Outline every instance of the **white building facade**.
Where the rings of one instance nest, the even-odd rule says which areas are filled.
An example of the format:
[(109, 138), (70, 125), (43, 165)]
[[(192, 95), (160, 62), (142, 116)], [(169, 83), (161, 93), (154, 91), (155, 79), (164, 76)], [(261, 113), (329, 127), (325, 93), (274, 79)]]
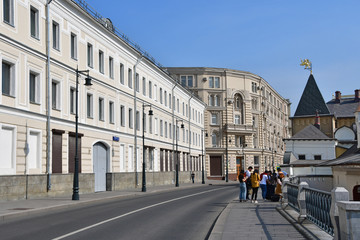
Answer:
[[(74, 170), (75, 142), (76, 84), (76, 69), (83, 72), (79, 75), (78, 94), (79, 127), (78, 150), (81, 173), (92, 181), (82, 192), (101, 191), (114, 189), (114, 174), (126, 175), (129, 186), (139, 185), (142, 177), (137, 173), (142, 171), (143, 151), (145, 155), (147, 173), (170, 173), (165, 183), (170, 183), (174, 181), (175, 164), (178, 163), (180, 172), (201, 171), (201, 135), (203, 127), (205, 104), (172, 79), (153, 58), (118, 32), (109, 19), (103, 18), (82, 1), (58, 0), (46, 5), (45, 1), (28, 0), (30, 1), (4, 0), (2, 6), (0, 28), (0, 59), (2, 63), (0, 106), (0, 176), (47, 175), (47, 191), (57, 188), (51, 178), (71, 177)], [(92, 80), (92, 86), (88, 88), (84, 86), (87, 69)], [(150, 108), (155, 115), (149, 117)], [(56, 189), (61, 194), (67, 190)], [(176, 144), (179, 154), (175, 156)], [(143, 133), (145, 142), (143, 147)], [(144, 112), (144, 125), (142, 118)]]

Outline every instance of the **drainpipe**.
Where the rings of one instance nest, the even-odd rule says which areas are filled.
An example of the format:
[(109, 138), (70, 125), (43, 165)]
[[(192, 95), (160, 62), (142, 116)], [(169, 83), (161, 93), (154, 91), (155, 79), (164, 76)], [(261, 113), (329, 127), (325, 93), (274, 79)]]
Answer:
[[(190, 127), (191, 115), (191, 111), (189, 111), (188, 119), (188, 123), (189, 139), (189, 160), (191, 168), (192, 171), (192, 164), (190, 160), (191, 160), (191, 136), (190, 132), (191, 126)], [(188, 101), (188, 107), (190, 107), (190, 102), (191, 100), (194, 96), (193, 92), (191, 91), (192, 94), (189, 100)]]
[[(136, 82), (136, 68), (138, 64), (142, 61), (143, 57), (142, 55), (140, 58), (138, 58), (136, 63), (133, 68), (134, 73), (133, 76), (134, 76), (133, 79), (134, 97), (134, 114), (133, 112), (134, 120), (134, 148), (135, 166), (136, 184), (137, 187), (139, 185), (137, 167), (137, 125), (136, 127), (137, 120), (136, 115), (137, 109), (136, 104), (137, 106), (137, 102), (136, 87), (137, 87)], [(137, 123), (140, 124), (140, 123), (141, 122)]]
[[(173, 134), (172, 134), (173, 136), (172, 141), (173, 139), (172, 149), (173, 163), (175, 167), (175, 146), (174, 148), (175, 142), (175, 132), (178, 129), (175, 126), (175, 106), (175, 100), (174, 89), (177, 87), (178, 83), (175, 79), (175, 84), (172, 89), (172, 107), (171, 105), (172, 113), (172, 128), (171, 130)], [(174, 173), (174, 180), (176, 176), (175, 170)], [(174, 132), (173, 130), (174, 128), (175, 130)]]
[(50, 27), (49, 10), (50, 6), (49, 6), (52, 0), (48, 0), (46, 6), (46, 13), (47, 33), (47, 63), (47, 136), (46, 157), (46, 164), (47, 184), (47, 191), (51, 190), (51, 184), (50, 163), (50, 135), (51, 131), (50, 120), (51, 113), (50, 100), (50, 89), (51, 85), (50, 72)]

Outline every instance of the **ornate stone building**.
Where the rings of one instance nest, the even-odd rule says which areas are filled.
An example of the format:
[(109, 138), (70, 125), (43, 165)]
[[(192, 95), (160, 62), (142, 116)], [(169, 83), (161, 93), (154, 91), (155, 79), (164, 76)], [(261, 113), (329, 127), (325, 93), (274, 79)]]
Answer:
[(289, 137), (290, 131), (289, 121), (290, 107), (290, 102), (282, 97), (269, 83), (259, 76), (249, 72), (220, 68), (206, 68), (180, 67), (178, 68), (166, 68), (180, 84), (189, 89), (207, 104), (204, 120), (205, 130), (206, 163), (208, 178), (226, 178), (227, 172), (229, 179), (236, 180), (238, 174), (241, 169), (245, 169), (249, 166), (253, 166), (261, 171), (272, 170), (282, 162), (284, 151), (284, 145), (282, 139)]

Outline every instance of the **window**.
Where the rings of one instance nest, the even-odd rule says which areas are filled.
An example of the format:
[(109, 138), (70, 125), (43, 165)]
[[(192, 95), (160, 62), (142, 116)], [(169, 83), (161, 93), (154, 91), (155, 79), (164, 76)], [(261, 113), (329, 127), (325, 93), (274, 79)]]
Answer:
[(120, 167), (120, 171), (124, 171), (126, 166), (125, 155), (125, 146), (126, 145), (122, 144), (120, 146), (120, 164), (119, 162)]
[(133, 126), (133, 111), (130, 107), (128, 111), (129, 115), (128, 117), (129, 121), (128, 120), (129, 123), (129, 128), (131, 128), (132, 130)]
[(214, 77), (209, 77), (209, 88), (214, 88)]
[(214, 106), (214, 96), (213, 95), (209, 95), (209, 106)]
[(139, 111), (136, 111), (136, 130), (138, 130), (139, 132), (140, 128), (140, 115)]
[(123, 126), (124, 128), (125, 124), (125, 106), (121, 105), (120, 108), (120, 122), (121, 126)]
[(30, 12), (30, 30), (31, 36), (37, 39), (39, 39), (39, 13), (37, 9), (32, 6), (31, 5)]
[(39, 74), (33, 73), (35, 72), (30, 72), (29, 77), (29, 99), (31, 103), (39, 103), (40, 101), (40, 83)]
[(158, 101), (158, 99), (157, 96), (158, 98), (157, 93), (157, 86), (158, 85), (154, 84), (154, 100), (157, 101)]
[(60, 46), (60, 42), (59, 33), (60, 35), (59, 28), (59, 24), (57, 22), (53, 21), (52, 24), (53, 41), (53, 48), (57, 50), (59, 50)]
[(93, 95), (89, 93), (87, 95), (87, 117), (89, 118), (93, 118)]
[(93, 48), (92, 44), (88, 43), (87, 46), (87, 65), (92, 68), (93, 68)]
[(139, 75), (140, 74), (136, 73), (135, 83), (135, 87), (137, 92), (140, 92), (140, 85), (139, 80), (140, 82), (139, 77)]
[(143, 95), (146, 96), (146, 79), (144, 76), (142, 79), (143, 93)]
[(180, 110), (180, 106), (179, 99), (177, 99), (177, 111), (179, 114)]
[(109, 104), (109, 121), (112, 125), (114, 122), (114, 102), (110, 101)]
[(160, 120), (160, 136), (163, 136), (163, 120)]
[(104, 121), (104, 100), (103, 98), (99, 98), (99, 119), (100, 121)]
[(172, 97), (170, 93), (169, 96), (169, 105), (168, 105), (170, 109), (172, 108), (171, 103), (172, 103), (172, 99), (171, 101)]
[(244, 147), (242, 148), (247, 147), (244, 145), (245, 141), (245, 137), (243, 136), (235, 136), (235, 146), (238, 147)]
[(162, 105), (163, 101), (163, 91), (161, 87), (160, 86), (160, 91), (159, 89), (160, 93), (159, 94), (160, 98), (160, 102)]
[(73, 33), (71, 33), (71, 58), (75, 59), (76, 61), (77, 57), (77, 35)]
[(220, 78), (218, 77), (216, 77), (215, 76), (214, 81), (215, 88), (220, 88)]
[(321, 155), (314, 155), (314, 160), (322, 160), (322, 159)]
[(76, 96), (75, 95), (75, 90), (76, 92), (75, 88), (71, 87), (70, 90), (70, 112), (71, 114), (75, 114), (75, 100)]
[(149, 90), (148, 89), (149, 92), (149, 98), (152, 98), (152, 83), (153, 82), (149, 81), (149, 88), (148, 86)]
[(214, 100), (215, 107), (216, 106), (220, 106), (220, 96), (219, 95), (215, 95)]
[(215, 147), (217, 147), (217, 136), (214, 132), (211, 137), (212, 142), (212, 146)]
[(134, 156), (133, 157), (134, 153), (134, 148), (133, 146), (129, 146), (128, 159), (128, 170), (131, 171), (133, 170), (133, 166)]
[(15, 162), (16, 156), (16, 140), (15, 142), (16, 136), (15, 127), (11, 126), (7, 126), (0, 124), (0, 150), (1, 154), (0, 163), (0, 173), (3, 174), (15, 174), (16, 170), (15, 171), (16, 166)]
[(169, 125), (169, 138), (172, 139), (172, 126), (170, 122)]
[(99, 69), (100, 73), (104, 73), (104, 54), (100, 49), (99, 51)]
[[(146, 131), (147, 127), (147, 116), (145, 112), (143, 114), (144, 121), (143, 122), (143, 131), (146, 132), (147, 130)], [(149, 117), (150, 119), (150, 116)]]
[(253, 82), (252, 83), (252, 91), (253, 93), (257, 93), (257, 83)]
[(60, 83), (57, 81), (53, 80), (52, 83), (52, 108), (58, 110), (60, 109)]
[(28, 169), (39, 169), (41, 166), (40, 161), (41, 163), (41, 132), (37, 131), (29, 131), (28, 136), (27, 135), (28, 141), (29, 153), (27, 157), (27, 165)]
[(234, 122), (236, 124), (240, 124), (240, 115), (235, 115)]
[(5, 22), (11, 25), (14, 25), (14, 0), (3, 0), (3, 18), (4, 22)]
[(109, 57), (109, 77), (112, 79), (114, 79), (114, 61), (112, 57)]
[(169, 137), (168, 136), (167, 127), (168, 126), (166, 121), (165, 120), (164, 128), (165, 138)]
[(157, 134), (158, 134), (158, 118), (155, 118), (154, 121), (154, 133)]
[(120, 64), (120, 83), (123, 84), (124, 84), (124, 66), (121, 62)]
[(181, 76), (181, 85), (185, 87), (185, 86), (192, 87), (193, 87), (193, 76)]
[(299, 154), (298, 156), (299, 160), (305, 160), (306, 158), (304, 154)]
[(211, 116), (211, 124), (214, 125), (218, 124), (217, 118), (217, 114), (212, 113)]
[(152, 128), (152, 116), (149, 116), (149, 133), (152, 134), (153, 133)]
[(259, 165), (259, 156), (254, 156), (254, 165)]
[(131, 88), (132, 88), (132, 71), (129, 67), (128, 72), (128, 87)]
[(164, 105), (167, 106), (167, 91), (164, 91)]

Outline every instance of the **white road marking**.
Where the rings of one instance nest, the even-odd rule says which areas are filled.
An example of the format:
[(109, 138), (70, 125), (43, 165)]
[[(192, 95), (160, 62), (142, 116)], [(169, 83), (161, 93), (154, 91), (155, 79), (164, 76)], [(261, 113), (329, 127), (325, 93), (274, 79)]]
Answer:
[(121, 218), (138, 212), (151, 208), (168, 203), (186, 198), (192, 197), (198, 195), (199, 195), (210, 192), (219, 190), (222, 188), (217, 188), (219, 189), (214, 189), (189, 195), (173, 199), (162, 202), (145, 207), (114, 217), (97, 223), (83, 228), (77, 230), (64, 235), (58, 237), (53, 239), (54, 240), (59, 240), (76, 234), (87, 230), (98, 226), (104, 224)]

